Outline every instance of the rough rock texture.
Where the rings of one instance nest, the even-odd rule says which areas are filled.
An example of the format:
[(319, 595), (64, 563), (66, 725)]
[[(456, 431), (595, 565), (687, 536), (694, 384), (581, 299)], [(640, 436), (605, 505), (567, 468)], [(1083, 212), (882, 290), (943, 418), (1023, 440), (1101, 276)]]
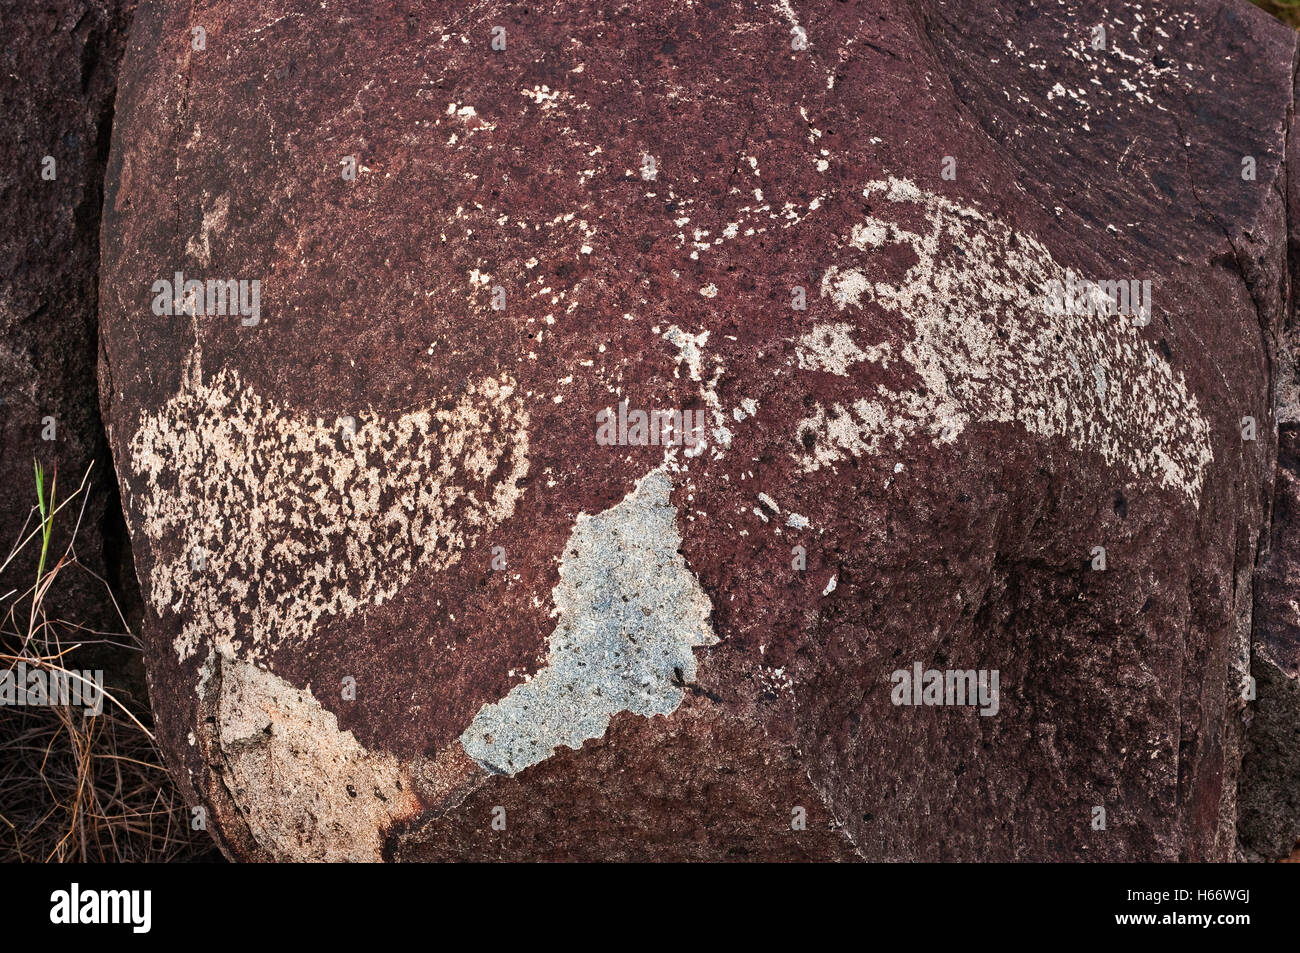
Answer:
[[(1254, 598), (1252, 672), (1255, 696), (1242, 771), (1239, 831), (1247, 856), (1284, 857), (1300, 843), (1300, 531), (1300, 363), (1300, 327), (1296, 321), (1293, 302), (1279, 333), (1275, 377), (1278, 435), (1277, 468), (1270, 530), (1259, 563)], [(1289, 222), (1300, 220), (1300, 179), (1286, 178)], [(1292, 288), (1300, 271), (1300, 240), (1293, 223), (1288, 245)], [(1300, 160), (1300, 133), (1291, 125), (1286, 156), (1291, 167)]]
[[(35, 522), (34, 458), (51, 474), (57, 466), (59, 499), (68, 497), (94, 463), (77, 544), (77, 555), (90, 570), (116, 583), (125, 545), (115, 481), (100, 419), (96, 377), (97, 272), (99, 224), (118, 68), (134, 3), (121, 0), (61, 0), (41, 5), (5, 0), (0, 6), (0, 218), (6, 225), (0, 233), (0, 564)], [(86, 574), (63, 573), (44, 604), (49, 617), (94, 629), (121, 630), (103, 587)], [(29, 545), (0, 575), (0, 595), (30, 589), (35, 579), (40, 546)], [(61, 555), (81, 509), (80, 504), (58, 517), (52, 552)], [(13, 601), (0, 599), (0, 613), (7, 613)]]
[[(1292, 32), (1236, 0), (1171, 4), (860, 2), (422, 4), (164, 3), (138, 10), (120, 90), (103, 225), (101, 398), (148, 610), (149, 663), (161, 741), (184, 788), (210, 806), (223, 849), (238, 858), (1228, 859), (1234, 856), (1255, 562), (1271, 509), (1275, 447), (1272, 366), (1288, 299), (1284, 162), (1296, 41)], [(996, 714), (968, 706), (896, 706), (893, 672), (920, 668), (997, 671)], [(701, 446), (605, 445), (597, 414), (629, 408), (701, 412)], [(156, 313), (159, 279), (260, 280), (258, 315)], [(1068, 277), (1151, 282), (1151, 320), (1054, 309), (1047, 289)]]

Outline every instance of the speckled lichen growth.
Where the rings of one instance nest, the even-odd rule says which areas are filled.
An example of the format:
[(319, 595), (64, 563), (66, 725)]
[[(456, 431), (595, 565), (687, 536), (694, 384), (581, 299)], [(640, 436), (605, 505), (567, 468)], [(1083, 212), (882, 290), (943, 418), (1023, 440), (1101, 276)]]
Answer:
[[(893, 217), (870, 217), (855, 227), (839, 262), (824, 272), (819, 292), (847, 315), (878, 309), (903, 317), (915, 330), (896, 356), (920, 379), (917, 387), (897, 391), (882, 384), (849, 405), (816, 406), (797, 428), (806, 452), (795, 455), (805, 473), (856, 456), (897, 447), (914, 435), (949, 444), (974, 423), (1016, 423), (1040, 438), (1065, 437), (1074, 448), (1098, 452), (1106, 462), (1198, 501), (1206, 468), (1212, 460), (1210, 428), (1183, 378), (1142, 339), (1131, 317), (1050, 309), (1046, 288), (1067, 274), (1041, 243), (980, 212), (921, 189), (905, 178), (869, 182), (862, 194)], [(845, 375), (860, 361), (888, 362), (891, 352), (873, 341), (853, 341), (845, 324), (821, 328), (799, 342), (800, 367)], [(906, 246), (916, 260), (897, 283), (877, 280), (872, 263), (875, 251), (894, 245)]]
[(187, 373), (184, 387), (155, 414), (146, 415), (131, 444), (131, 468), (146, 486), (131, 501), (154, 556), (148, 589), (154, 609), (184, 619), (175, 647), (181, 661), (191, 657), (205, 640), (223, 649), (246, 648), (254, 658), (281, 644), (302, 645), (322, 619), (348, 616), (393, 597), (418, 569), (442, 569), (458, 561), (466, 546), (513, 513), (528, 466), (528, 417), (509, 377), (483, 379), (456, 398), (395, 416), (326, 420), (304, 416), (255, 392), (231, 369), (204, 383)]

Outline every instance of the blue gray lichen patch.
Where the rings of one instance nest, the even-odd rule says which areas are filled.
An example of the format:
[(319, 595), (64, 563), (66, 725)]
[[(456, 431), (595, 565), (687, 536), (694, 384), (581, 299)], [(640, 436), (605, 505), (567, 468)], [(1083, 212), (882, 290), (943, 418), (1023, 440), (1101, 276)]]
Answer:
[(502, 701), (484, 706), (460, 738), (464, 750), (482, 767), (494, 773), (514, 774), (551, 756), (559, 746), (579, 749), (586, 740), (602, 737), (614, 715), (624, 710), (645, 717), (671, 714), (683, 701), (684, 686), (695, 680), (697, 664), (693, 649), (718, 643), (709, 622), (711, 603), (678, 550), (681, 541), (670, 496), (672, 483), (660, 468), (648, 473), (622, 502), (595, 516), (580, 514), (563, 552), (553, 597), (559, 621), (549, 640), (547, 664), (526, 683), (516, 686)]

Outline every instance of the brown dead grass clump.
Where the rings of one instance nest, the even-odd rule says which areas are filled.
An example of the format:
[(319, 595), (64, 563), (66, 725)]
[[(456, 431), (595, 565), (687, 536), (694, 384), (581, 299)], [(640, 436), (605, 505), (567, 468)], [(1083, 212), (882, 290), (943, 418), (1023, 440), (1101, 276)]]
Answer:
[[(35, 466), (36, 503), (14, 548), (0, 562), (0, 573), (18, 559), (39, 556), (37, 572), (29, 590), (0, 592), (0, 673), (36, 670), (75, 673), (104, 670), (102, 714), (87, 717), (81, 708), (68, 705), (0, 706), (0, 861), (58, 862), (155, 861), (190, 859), (212, 852), (208, 834), (190, 829), (189, 813), (165, 769), (151, 729), (151, 718), (142, 680), (127, 679), (120, 674), (140, 662), (141, 644), (132, 633), (108, 584), (77, 559), (75, 541), (82, 521), (89, 470), (74, 494), (58, 501), (57, 476), (48, 476)], [(120, 632), (99, 632), (47, 613), (48, 598), (73, 573), (90, 575), (102, 588), (120, 623)], [(49, 552), (53, 526), (76, 518), (63, 553)]]

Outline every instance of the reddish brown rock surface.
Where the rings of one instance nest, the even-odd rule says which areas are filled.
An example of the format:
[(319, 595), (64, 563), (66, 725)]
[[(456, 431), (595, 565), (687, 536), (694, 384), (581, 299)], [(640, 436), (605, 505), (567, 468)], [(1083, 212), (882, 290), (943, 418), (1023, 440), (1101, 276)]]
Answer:
[[(51, 552), (55, 558), (64, 552), (81, 513), (76, 555), (87, 568), (116, 584), (123, 555), (130, 566), (98, 404), (96, 370), (98, 229), (118, 67), (133, 3), (97, 0), (36, 5), (6, 0), (0, 7), (0, 61), (0, 218), (6, 223), (0, 237), (0, 563), (5, 562), (15, 544), (38, 525), (31, 518), (36, 501), (32, 461), (39, 460), (49, 475), (57, 469), (59, 501), (68, 498), (94, 463), (86, 495), (57, 518)], [(43, 606), (54, 627), (48, 634), (75, 639), (73, 626), (118, 632), (121, 627), (101, 584), (87, 574), (69, 570), (47, 594)], [(7, 615), (15, 602), (4, 594), (28, 591), (36, 577), (40, 546), (28, 544), (0, 573), (0, 614)], [(25, 598), (20, 614), (25, 632), (29, 609)]]
[[(182, 786), (212, 809), (215, 833), (231, 856), (246, 858), (1226, 859), (1233, 856), (1251, 648), (1252, 574), (1272, 501), (1275, 341), (1288, 306), (1284, 169), (1295, 35), (1240, 3), (999, 5), (994, 10), (933, 2), (485, 5), (455, 12), (417, 2), (358, 11), (289, 3), (145, 4), (136, 16), (119, 96), (103, 228), (101, 397), (146, 600), (151, 688), (162, 741)], [(635, 408), (702, 411), (704, 449), (599, 445), (596, 415), (626, 399)], [(892, 704), (891, 673), (913, 667), (999, 672), (998, 711)], [(155, 282), (180, 272), (193, 279), (261, 281), (257, 316), (155, 314)], [(1068, 276), (1152, 282), (1152, 319), (1051, 312), (1045, 289)]]

